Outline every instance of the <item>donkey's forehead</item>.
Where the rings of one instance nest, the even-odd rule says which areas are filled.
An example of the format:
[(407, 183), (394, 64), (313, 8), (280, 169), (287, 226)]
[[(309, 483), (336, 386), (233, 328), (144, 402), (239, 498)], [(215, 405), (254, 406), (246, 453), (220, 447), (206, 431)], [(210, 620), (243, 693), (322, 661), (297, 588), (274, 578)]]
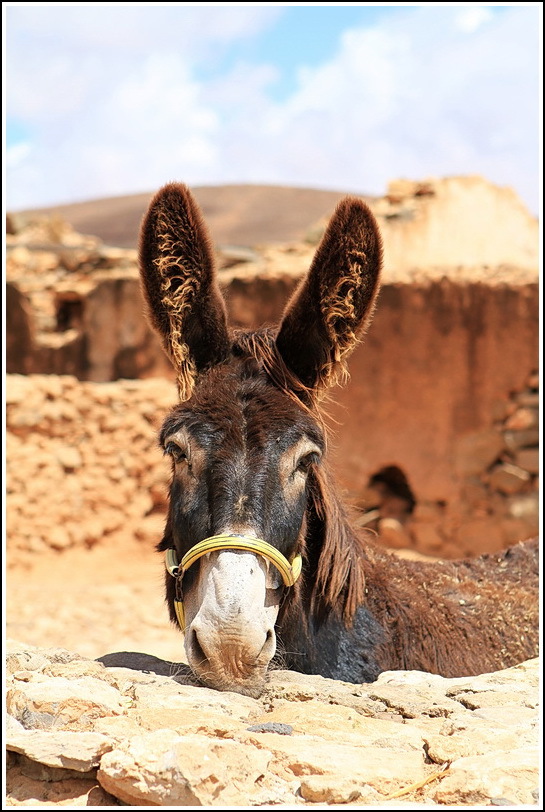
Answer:
[(239, 434), (252, 438), (258, 445), (272, 441), (279, 441), (281, 445), (295, 443), (303, 436), (307, 436), (321, 448), (324, 444), (324, 434), (319, 422), (293, 398), (276, 387), (263, 375), (247, 378), (236, 374), (237, 370), (228, 367), (216, 369), (200, 378), (190, 399), (174, 408), (168, 416), (163, 426), (162, 434), (184, 429), (202, 439), (213, 436)]

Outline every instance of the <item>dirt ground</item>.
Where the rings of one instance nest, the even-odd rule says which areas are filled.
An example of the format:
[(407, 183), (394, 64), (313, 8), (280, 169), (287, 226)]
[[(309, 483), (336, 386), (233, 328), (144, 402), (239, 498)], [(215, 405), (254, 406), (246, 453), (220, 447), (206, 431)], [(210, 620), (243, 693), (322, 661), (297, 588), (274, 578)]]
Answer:
[(87, 657), (95, 658), (107, 653), (121, 651), (138, 651), (176, 662), (185, 662), (182, 634), (169, 622), (166, 606), (163, 601), (163, 557), (154, 551), (151, 545), (128, 541), (115, 550), (99, 545), (90, 550), (79, 548), (37, 555), (30, 565), (9, 567), (6, 575), (5, 594), (6, 637), (36, 646), (63, 647)]

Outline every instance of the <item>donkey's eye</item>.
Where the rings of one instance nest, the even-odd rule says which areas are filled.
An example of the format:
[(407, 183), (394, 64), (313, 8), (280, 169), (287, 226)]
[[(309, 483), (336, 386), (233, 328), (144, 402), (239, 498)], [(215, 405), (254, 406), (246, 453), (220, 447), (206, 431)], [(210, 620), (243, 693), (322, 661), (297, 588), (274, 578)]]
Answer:
[(182, 462), (188, 460), (188, 455), (186, 451), (174, 442), (171, 441), (166, 444), (165, 449), (165, 453), (170, 455), (176, 463)]
[(298, 462), (294, 473), (307, 473), (312, 464), (319, 462), (320, 455), (316, 452), (312, 452), (302, 456)]

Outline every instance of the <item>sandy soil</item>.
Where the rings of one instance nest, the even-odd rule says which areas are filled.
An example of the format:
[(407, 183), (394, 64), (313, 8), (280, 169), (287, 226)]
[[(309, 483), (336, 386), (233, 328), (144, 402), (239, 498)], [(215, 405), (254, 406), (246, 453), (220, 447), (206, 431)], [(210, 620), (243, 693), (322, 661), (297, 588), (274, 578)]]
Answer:
[(66, 648), (87, 657), (95, 658), (107, 653), (121, 651), (138, 651), (176, 662), (185, 662), (182, 634), (169, 622), (166, 606), (163, 601), (163, 558), (151, 548), (133, 542), (114, 550), (99, 545), (91, 550), (73, 548), (64, 552), (37, 555), (30, 566), (13, 566), (6, 574), (6, 637), (33, 645)]

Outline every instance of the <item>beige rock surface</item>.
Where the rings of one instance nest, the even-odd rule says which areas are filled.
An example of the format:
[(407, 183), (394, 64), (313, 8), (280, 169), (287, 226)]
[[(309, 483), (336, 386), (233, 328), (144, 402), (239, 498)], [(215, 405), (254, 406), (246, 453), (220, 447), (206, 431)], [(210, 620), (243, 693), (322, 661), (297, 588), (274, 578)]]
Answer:
[(112, 748), (111, 739), (100, 733), (90, 732), (79, 733), (70, 731), (59, 732), (51, 731), (45, 732), (38, 729), (25, 730), (8, 733), (5, 746), (12, 752), (19, 753), (36, 762), (51, 767), (57, 767), (80, 772), (88, 772), (97, 767), (103, 754)]
[[(163, 676), (161, 661), (149, 659), (147, 671), (102, 665), (62, 650), (32, 648), (14, 641), (8, 647), (11, 666), (26, 665), (26, 670), (12, 670), (8, 677), (9, 716), (8, 739), (7, 805), (74, 805), (105, 805), (110, 798), (130, 806), (246, 806), (336, 804), (387, 806), (417, 803), (442, 806), (497, 803), (534, 804), (540, 776), (539, 663), (536, 659), (505, 671), (468, 678), (448, 679), (419, 672), (386, 672), (373, 684), (356, 685), (283, 671), (274, 672), (260, 700), (199, 687), (180, 665), (173, 676)], [(54, 708), (78, 707), (83, 691), (94, 710), (75, 719), (65, 712), (58, 713), (53, 724), (42, 725)]]

